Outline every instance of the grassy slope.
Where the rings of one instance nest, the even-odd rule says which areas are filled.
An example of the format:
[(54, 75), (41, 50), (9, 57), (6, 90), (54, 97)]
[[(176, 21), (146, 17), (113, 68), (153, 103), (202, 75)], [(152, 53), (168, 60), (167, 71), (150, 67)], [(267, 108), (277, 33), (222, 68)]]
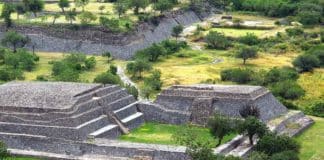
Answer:
[(301, 160), (323, 160), (324, 158), (324, 118), (312, 117), (315, 121), (316, 123), (307, 130), (302, 134), (296, 138), (297, 140), (301, 145), (301, 150), (299, 156)]
[[(124, 141), (137, 142), (143, 143), (164, 144), (173, 145), (177, 145), (177, 143), (173, 140), (172, 136), (175, 134), (180, 132), (186, 126), (181, 126), (165, 124), (149, 123), (145, 123), (144, 125), (136, 129), (130, 133), (131, 134), (121, 136), (120, 139)], [(201, 140), (215, 142), (211, 145), (215, 146), (217, 141), (213, 138), (208, 129), (195, 127), (195, 132), (200, 136)], [(223, 143), (228, 141), (232, 139), (235, 135), (233, 133), (232, 135), (226, 136), (223, 141)]]
[[(65, 56), (61, 53), (52, 53), (44, 52), (40, 52), (36, 54), (39, 55), (40, 59), (40, 60), (37, 64), (35, 69), (31, 72), (24, 72), (25, 80), (29, 81), (36, 80), (36, 77), (39, 75), (45, 75), (50, 76), (52, 67), (52, 65), (48, 62), (62, 59)], [(106, 58), (100, 56), (96, 56), (97, 63), (95, 68), (94, 69), (90, 71), (84, 72), (80, 75), (80, 78), (82, 82), (92, 82), (95, 77), (99, 74), (108, 70), (108, 64)]]

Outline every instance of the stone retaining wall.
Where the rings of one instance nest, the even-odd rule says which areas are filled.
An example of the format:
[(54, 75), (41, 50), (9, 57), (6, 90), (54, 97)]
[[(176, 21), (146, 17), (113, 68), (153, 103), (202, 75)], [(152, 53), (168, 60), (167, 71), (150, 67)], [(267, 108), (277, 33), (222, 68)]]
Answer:
[[(26, 46), (30, 49), (34, 46), (36, 51), (55, 52), (80, 52), (88, 54), (100, 55), (103, 53), (108, 51), (112, 53), (113, 57), (120, 59), (130, 59), (134, 54), (137, 50), (143, 49), (149, 46), (153, 43), (157, 43), (169, 38), (171, 36), (173, 27), (180, 24), (186, 26), (200, 21), (200, 17), (199, 17), (192, 11), (185, 11), (185, 12), (171, 16), (172, 17), (162, 18), (158, 26), (150, 29), (146, 29), (140, 30), (131, 36), (118, 36), (117, 40), (126, 39), (122, 41), (127, 41), (127, 39), (131, 39), (131, 42), (105, 43), (100, 34), (94, 36), (98, 41), (89, 40), (84, 38), (79, 40), (71, 38), (69, 39), (63, 38), (59, 38), (42, 33), (32, 33), (34, 32), (24, 33), (31, 39), (31, 43)], [(113, 36), (103, 37), (103, 38), (108, 39), (113, 39)], [(4, 34), (3, 29), (0, 33), (0, 39)]]

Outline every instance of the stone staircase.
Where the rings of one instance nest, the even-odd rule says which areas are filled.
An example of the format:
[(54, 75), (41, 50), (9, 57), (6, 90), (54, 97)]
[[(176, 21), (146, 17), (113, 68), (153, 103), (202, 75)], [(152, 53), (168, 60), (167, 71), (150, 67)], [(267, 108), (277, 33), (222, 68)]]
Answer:
[(78, 95), (76, 97), (75, 105), (67, 109), (49, 112), (47, 111), (37, 110), (37, 112), (29, 112), (22, 110), (15, 110), (10, 107), (10, 110), (2, 109), (0, 111), (0, 133), (15, 134), (22, 134), (60, 138), (75, 140), (85, 140), (88, 138), (109, 138), (113, 139), (122, 134), (120, 125), (113, 120), (108, 113), (113, 113), (116, 117), (124, 126), (130, 130), (136, 128), (144, 122), (143, 114), (138, 111), (136, 101), (133, 96), (129, 95), (126, 90), (114, 85), (110, 85), (105, 87), (104, 87)]

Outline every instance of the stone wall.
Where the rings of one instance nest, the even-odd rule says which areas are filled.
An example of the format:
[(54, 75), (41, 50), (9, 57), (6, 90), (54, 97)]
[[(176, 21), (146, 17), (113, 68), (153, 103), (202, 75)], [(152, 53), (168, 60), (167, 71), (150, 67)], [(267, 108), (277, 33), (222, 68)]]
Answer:
[[(116, 37), (110, 36), (105, 37), (101, 37), (101, 34), (96, 34), (93, 38), (98, 39), (98, 41), (92, 40), (87, 40), (91, 38), (83, 38), (77, 39), (72, 36), (70, 38), (66, 37), (62, 38), (54, 37), (55, 34), (41, 33), (31, 31), (25, 34), (31, 39), (31, 43), (27, 46), (30, 50), (34, 45), (36, 51), (55, 52), (82, 52), (88, 54), (100, 55), (104, 52), (108, 51), (112, 53), (114, 58), (125, 59), (129, 59), (133, 56), (136, 51), (147, 47), (154, 43), (160, 42), (170, 37), (172, 32), (173, 27), (179, 24), (186, 26), (200, 21), (200, 17), (199, 17), (192, 11), (185, 11), (180, 13), (162, 18), (158, 26), (143, 28), (139, 29), (134, 35), (127, 35)], [(123, 42), (115, 43), (114, 39), (120, 40), (122, 36), (124, 39)], [(4, 34), (3, 28), (1, 33), (0, 31), (0, 39)], [(129, 38), (131, 41), (127, 42)]]

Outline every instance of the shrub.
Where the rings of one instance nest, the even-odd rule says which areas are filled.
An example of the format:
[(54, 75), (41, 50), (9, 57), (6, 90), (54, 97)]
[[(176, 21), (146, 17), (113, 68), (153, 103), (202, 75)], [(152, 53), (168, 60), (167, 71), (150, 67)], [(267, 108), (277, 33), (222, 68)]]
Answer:
[(101, 17), (100, 16), (99, 21), (102, 26), (107, 28), (114, 32), (116, 32), (120, 30), (119, 25), (119, 20), (117, 19), (110, 19), (105, 17)]
[(91, 22), (96, 20), (97, 19), (96, 15), (91, 12), (87, 11), (83, 12), (79, 15), (79, 17), (80, 21), (82, 25), (87, 25), (91, 23)]
[(96, 64), (96, 60), (95, 57), (89, 57), (91, 58), (87, 58), (84, 62), (85, 64), (85, 68), (88, 70), (95, 68)]
[(261, 152), (259, 152), (253, 151), (249, 156), (247, 160), (269, 160), (269, 159), (268, 155)]
[(215, 146), (219, 146), (221, 143), (224, 137), (225, 136), (230, 134), (234, 132), (235, 131), (234, 122), (233, 120), (228, 117), (220, 115), (221, 114), (215, 114), (214, 116), (209, 119), (208, 124), (209, 129), (210, 127), (210, 132), (214, 137), (218, 139), (218, 144)]
[(160, 78), (161, 78), (161, 72), (159, 70), (155, 70), (151, 73), (153, 74), (147, 78), (144, 79), (144, 85), (146, 86), (150, 86), (151, 89), (152, 87), (152, 89), (157, 91), (161, 90), (162, 84), (163, 84)]
[(118, 68), (116, 68), (118, 67), (114, 65), (110, 65), (109, 70), (109, 72), (115, 75), (117, 75)]
[(243, 64), (246, 64), (246, 60), (251, 58), (255, 58), (257, 57), (257, 53), (258, 53), (256, 48), (252, 47), (245, 46), (240, 49), (239, 50), (236, 55), (237, 58), (242, 58), (243, 60)]
[(299, 107), (290, 101), (285, 99), (281, 97), (278, 97), (278, 99), (286, 108), (290, 109), (297, 110)]
[(170, 55), (179, 51), (183, 48), (187, 48), (188, 46), (187, 42), (183, 41), (177, 42), (179, 41), (171, 40), (165, 40), (161, 42), (161, 45), (165, 48), (167, 56), (168, 55)]
[(20, 69), (28, 71), (31, 71), (35, 66), (35, 62), (38, 61), (38, 57), (35, 55), (30, 53), (25, 50), (21, 49), (19, 49), (18, 48), (17, 53), (7, 52), (4, 56), (4, 63), (9, 66), (11, 66), (16, 69)]
[(250, 144), (253, 145), (253, 137), (254, 135), (258, 135), (258, 137), (262, 138), (268, 131), (268, 129), (266, 125), (258, 119), (256, 117), (250, 116), (246, 118), (242, 124), (240, 124), (239, 128), (239, 132), (247, 134), (249, 138)]
[(297, 80), (299, 78), (299, 74), (298, 73), (294, 68), (286, 67), (278, 68), (276, 67), (271, 69), (266, 73), (265, 78), (266, 84), (280, 82), (280, 81), (291, 80)]
[(311, 114), (315, 116), (324, 117), (324, 103), (323, 101), (321, 102), (315, 103), (315, 105), (314, 105), (310, 108)]
[(255, 45), (259, 44), (260, 41), (256, 35), (252, 33), (248, 33), (244, 36), (239, 38), (239, 42), (247, 45)]
[(320, 63), (319, 59), (314, 55), (312, 55), (304, 54), (299, 56), (293, 61), (293, 65), (302, 72), (312, 71), (313, 69), (314, 68), (319, 67)]
[(64, 70), (59, 73), (53, 78), (56, 78), (54, 79), (58, 81), (69, 82), (78, 82), (79, 80), (79, 73), (77, 71), (70, 68), (65, 68)]
[(247, 118), (251, 116), (258, 118), (259, 118), (260, 114), (260, 112), (258, 108), (256, 107), (258, 106), (250, 105), (246, 105), (239, 111), (240, 115), (244, 118)]
[(110, 84), (122, 84), (122, 82), (119, 76), (113, 74), (109, 72), (104, 73), (100, 74), (96, 77), (95, 77), (94, 81), (95, 83)]
[(294, 28), (289, 28), (285, 30), (288, 36), (292, 37), (299, 36), (303, 35), (304, 34), (304, 30), (302, 28), (296, 27)]
[(132, 74), (132, 77), (135, 78), (142, 78), (142, 72), (151, 70), (152, 66), (151, 65), (148, 61), (141, 59), (137, 59), (133, 62), (129, 62), (126, 67), (128, 73)]
[(133, 95), (135, 98), (136, 99), (138, 99), (139, 93), (136, 87), (135, 86), (127, 85), (125, 87), (129, 94)]
[(10, 81), (18, 79), (18, 80), (22, 80), (24, 79), (23, 74), (23, 72), (21, 70), (12, 68), (13, 67), (6, 67), (4, 68), (0, 68), (0, 81)]
[(300, 98), (300, 97), (305, 95), (305, 92), (300, 85), (299, 85), (294, 81), (289, 80), (285, 81), (279, 82), (275, 84), (271, 87), (272, 92), (275, 96), (279, 96), (283, 98), (288, 99), (294, 100)]
[(139, 51), (137, 51), (135, 57), (138, 58), (145, 59), (151, 62), (156, 62), (160, 56), (162, 56), (166, 54), (166, 49), (160, 44), (153, 43), (152, 46), (149, 47)]
[(297, 152), (291, 151), (284, 151), (282, 152), (273, 154), (270, 158), (269, 160), (299, 160), (298, 154), (295, 153)]
[(271, 155), (285, 151), (291, 151), (298, 152), (300, 147), (298, 143), (293, 139), (287, 136), (279, 135), (274, 134), (276, 133), (270, 133), (268, 134), (267, 134), (261, 138), (260, 139), (255, 147), (257, 151), (259, 151), (271, 156)]
[(231, 45), (230, 41), (226, 38), (224, 34), (223, 34), (215, 31), (211, 31), (211, 33), (210, 31), (206, 37), (205, 36), (205, 40), (207, 44), (208, 49), (209, 48), (216, 49), (226, 49), (231, 46)]
[(226, 81), (231, 81), (236, 82), (240, 84), (244, 84), (248, 83), (252, 81), (252, 77), (253, 73), (251, 70), (247, 69), (229, 69), (221, 71), (221, 80)]
[(324, 50), (315, 50), (313, 51), (309, 54), (316, 56), (318, 58), (320, 66), (324, 66)]

